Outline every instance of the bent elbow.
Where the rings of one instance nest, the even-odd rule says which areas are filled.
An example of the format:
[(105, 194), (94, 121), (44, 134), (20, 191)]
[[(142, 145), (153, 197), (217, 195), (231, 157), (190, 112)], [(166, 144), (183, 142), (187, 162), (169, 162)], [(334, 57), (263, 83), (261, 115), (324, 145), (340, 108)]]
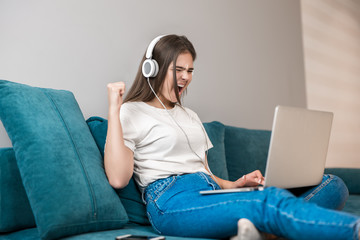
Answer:
[(116, 189), (120, 189), (125, 188), (128, 184), (130, 180), (131, 179), (126, 180), (118, 179), (109, 179), (109, 182), (112, 187)]

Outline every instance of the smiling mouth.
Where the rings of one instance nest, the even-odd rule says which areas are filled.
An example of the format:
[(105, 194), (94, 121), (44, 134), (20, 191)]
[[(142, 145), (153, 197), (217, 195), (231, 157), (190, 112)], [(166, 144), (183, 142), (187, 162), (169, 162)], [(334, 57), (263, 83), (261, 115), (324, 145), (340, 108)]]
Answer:
[(181, 94), (183, 90), (185, 85), (178, 85), (179, 95)]

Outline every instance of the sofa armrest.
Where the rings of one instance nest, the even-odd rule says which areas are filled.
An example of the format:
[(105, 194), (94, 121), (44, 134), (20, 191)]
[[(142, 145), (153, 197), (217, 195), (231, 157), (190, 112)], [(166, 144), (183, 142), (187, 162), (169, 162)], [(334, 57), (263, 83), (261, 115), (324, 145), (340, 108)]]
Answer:
[(325, 169), (325, 174), (331, 174), (335, 175), (339, 177), (344, 181), (348, 188), (350, 194), (360, 194), (360, 168), (329, 168)]

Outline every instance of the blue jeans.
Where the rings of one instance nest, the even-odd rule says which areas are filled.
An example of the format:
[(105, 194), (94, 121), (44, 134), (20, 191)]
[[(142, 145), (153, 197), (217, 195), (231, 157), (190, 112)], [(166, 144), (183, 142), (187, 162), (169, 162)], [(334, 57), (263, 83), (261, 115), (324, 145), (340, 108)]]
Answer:
[(174, 176), (156, 181), (147, 187), (144, 194), (149, 219), (153, 227), (159, 234), (188, 237), (222, 238), (237, 235), (237, 221), (242, 218), (248, 218), (260, 231), (291, 239), (358, 239), (357, 233), (360, 229), (360, 217), (342, 212), (325, 208), (326, 207), (334, 209), (341, 208), (346, 200), (348, 192), (344, 183), (334, 175), (325, 175), (321, 184), (298, 197), (286, 190), (273, 187), (267, 188), (263, 191), (259, 191), (209, 195), (200, 195), (199, 191), (204, 190), (221, 189), (208, 175), (202, 173), (189, 174)]

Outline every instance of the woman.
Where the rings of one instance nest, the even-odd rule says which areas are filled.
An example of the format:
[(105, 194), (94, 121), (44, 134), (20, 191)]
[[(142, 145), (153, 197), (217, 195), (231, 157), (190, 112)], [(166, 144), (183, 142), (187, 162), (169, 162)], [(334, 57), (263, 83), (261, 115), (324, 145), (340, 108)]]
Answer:
[[(108, 84), (109, 107), (107, 140), (105, 151), (105, 170), (110, 184), (115, 188), (124, 188), (133, 175), (142, 192), (147, 209), (149, 219), (154, 229), (161, 234), (179, 236), (221, 238), (236, 235), (237, 223), (239, 219), (249, 219), (259, 231), (285, 237), (291, 239), (359, 239), (360, 217), (324, 208), (327, 202), (331, 202), (331, 208), (341, 208), (345, 202), (347, 191), (346, 187), (340, 179), (334, 176), (326, 175), (318, 193), (319, 187), (309, 190), (298, 198), (287, 190), (271, 187), (261, 191), (203, 196), (199, 194), (200, 190), (235, 188), (264, 184), (264, 178), (258, 170), (244, 176), (233, 182), (220, 179), (212, 174), (207, 164), (206, 153), (212, 146), (196, 113), (182, 106), (180, 98), (191, 82), (194, 68), (193, 63), (197, 55), (192, 44), (186, 37), (174, 35), (159, 36), (151, 42), (143, 58), (134, 82), (124, 102), (125, 84), (121, 82)], [(339, 191), (338, 197), (321, 201), (335, 191)]]

